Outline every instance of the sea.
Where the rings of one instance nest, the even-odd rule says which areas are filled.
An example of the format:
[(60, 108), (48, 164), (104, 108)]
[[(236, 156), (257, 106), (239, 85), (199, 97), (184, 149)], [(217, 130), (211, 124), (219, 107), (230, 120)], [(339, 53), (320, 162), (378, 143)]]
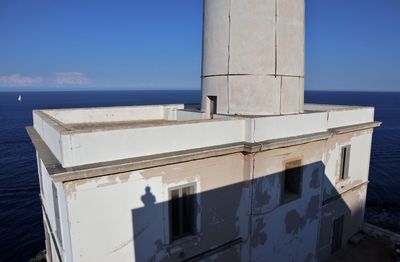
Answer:
[[(48, 92), (24, 92), (20, 93), (0, 92), (0, 261), (27, 261), (45, 248), (37, 172), (35, 151), (26, 132), (25, 127), (32, 125), (32, 110), (39, 109), (114, 106), (179, 103), (183, 103), (188, 107), (194, 108), (199, 106), (201, 95), (200, 91), (174, 91), (114, 91)], [(313, 103), (374, 106), (376, 120), (384, 123), (374, 131), (370, 169), (370, 182), (368, 188), (366, 220), (370, 223), (386, 228), (400, 234), (400, 103), (400, 93), (366, 92), (339, 92), (305, 91), (305, 102)], [(18, 102), (18, 95), (22, 96), (22, 101)]]

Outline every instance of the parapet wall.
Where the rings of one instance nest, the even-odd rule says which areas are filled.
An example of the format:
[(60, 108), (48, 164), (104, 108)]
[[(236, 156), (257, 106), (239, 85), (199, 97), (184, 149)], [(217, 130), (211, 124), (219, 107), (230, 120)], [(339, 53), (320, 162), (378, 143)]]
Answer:
[(177, 104), (175, 105), (158, 105), (134, 106), (112, 107), (88, 108), (69, 109), (53, 110), (44, 110), (45, 113), (61, 123), (66, 124), (83, 123), (106, 122), (132, 121), (149, 120), (157, 120), (164, 119), (166, 111), (184, 109), (184, 104)]
[(327, 111), (310, 111), (303, 114), (245, 117), (225, 115), (214, 115), (214, 119), (209, 119), (207, 114), (197, 111), (187, 111), (183, 109), (183, 105), (162, 105), (160, 106), (135, 106), (129, 107), (51, 110), (34, 111), (33, 116), (35, 129), (45, 143), (64, 168), (144, 156), (217, 146), (222, 146), (237, 143), (255, 143), (327, 132), (333, 128), (373, 122), (373, 108), (355, 108)]

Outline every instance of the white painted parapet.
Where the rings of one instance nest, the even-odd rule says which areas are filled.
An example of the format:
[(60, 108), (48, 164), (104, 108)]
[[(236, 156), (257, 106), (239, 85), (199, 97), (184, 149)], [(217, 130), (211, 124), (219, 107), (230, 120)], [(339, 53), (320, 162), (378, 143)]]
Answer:
[(254, 131), (254, 137), (252, 142), (257, 142), (276, 139), (292, 137), (316, 133), (325, 132), (327, 131), (327, 121), (326, 123), (327, 113), (325, 112), (318, 112), (320, 113), (304, 114), (297, 114), (285, 116), (275, 116), (259, 118), (255, 118)]
[(204, 7), (203, 60), (202, 69), (202, 111), (207, 112), (207, 100), (209, 96), (217, 96), (217, 112), (225, 114), (252, 115), (269, 115), (290, 114), (303, 112), (304, 94), (304, 0), (205, 0)]
[(89, 164), (188, 150), (237, 143), (255, 143), (272, 140), (322, 133), (334, 128), (373, 122), (373, 108), (307, 105), (308, 112), (301, 114), (270, 116), (261, 116), (245, 117), (225, 115), (214, 115), (213, 119), (208, 119), (208, 114), (196, 110), (189, 111), (183, 109), (183, 105), (161, 105), (159, 106), (138, 106), (124, 107), (46, 110), (34, 111), (33, 116), (35, 129), (50, 150), (64, 168)]
[(374, 107), (347, 106), (339, 105), (332, 105), (310, 104), (305, 104), (305, 110), (309, 111), (318, 112), (327, 112), (328, 116), (328, 128), (334, 128), (372, 122), (374, 121)]
[(47, 114), (56, 120), (65, 124), (91, 123), (112, 122), (132, 121), (149, 120), (160, 120), (165, 118), (165, 114), (177, 110), (184, 109), (184, 104), (176, 104), (174, 105), (156, 105), (134, 106), (107, 107), (85, 108), (80, 108), (56, 110), (46, 110), (46, 114)]
[(60, 129), (58, 129), (59, 125), (51, 119), (45, 116), (48, 116), (41, 111), (33, 111), (33, 125), (36, 131), (45, 142), (47, 146), (55, 157), (62, 163), (62, 157), (61, 136)]
[(64, 168), (89, 164), (172, 152), (241, 142), (245, 141), (244, 127), (245, 123), (244, 119), (233, 118), (205, 119), (206, 115), (200, 112), (182, 110), (184, 105), (162, 105), (158, 106), (141, 106), (123, 107), (44, 110), (33, 112), (34, 124), (35, 129), (54, 155)]
[(69, 137), (63, 145), (64, 150), (63, 161), (63, 166), (68, 167), (93, 163), (159, 154), (192, 149), (233, 143), (244, 140), (244, 120), (226, 121), (204, 121), (197, 123), (193, 123), (137, 128), (109, 130), (90, 132), (63, 134)]

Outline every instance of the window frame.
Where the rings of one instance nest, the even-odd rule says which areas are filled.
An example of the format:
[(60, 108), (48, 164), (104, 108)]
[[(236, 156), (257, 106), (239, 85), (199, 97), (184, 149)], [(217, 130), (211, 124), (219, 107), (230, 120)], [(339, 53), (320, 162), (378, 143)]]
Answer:
[[(338, 251), (343, 248), (344, 244), (343, 245), (344, 230), (345, 226), (346, 218), (345, 214), (340, 214), (342, 215), (338, 215), (332, 218), (331, 222), (330, 239), (330, 252), (331, 254), (335, 254)], [(339, 238), (337, 243), (336, 241), (335, 244), (339, 243), (337, 244), (339, 245), (334, 245), (335, 235), (335, 221), (339, 221), (337, 222), (341, 224), (340, 226), (341, 228), (339, 235), (341, 237)]]
[(340, 157), (339, 174), (338, 180), (340, 181), (344, 181), (348, 179), (349, 179), (350, 158), (351, 154), (351, 145), (349, 144), (341, 147), (340, 153)]
[(52, 197), (54, 213), (55, 227), (54, 229), (53, 227), (53, 231), (55, 231), (55, 235), (57, 240), (61, 250), (63, 246), (62, 232), (61, 213), (59, 199), (59, 195), (57, 187), (55, 183), (53, 181), (52, 186)]
[(38, 174), (39, 186), (39, 190), (40, 196), (44, 199), (43, 181), (43, 180), (42, 163), (40, 158), (37, 152), (36, 151), (37, 167)]
[[(168, 230), (168, 240), (170, 244), (186, 239), (198, 234), (199, 230), (199, 219), (198, 214), (199, 216), (198, 207), (198, 192), (197, 194), (198, 187), (197, 182), (187, 183), (171, 187), (167, 187), (167, 192), (168, 202), (167, 206), (168, 218), (168, 222), (167, 226)], [(193, 202), (193, 221), (191, 233), (182, 234), (179, 236), (175, 237), (173, 234), (172, 214), (171, 210), (172, 192), (179, 189), (179, 197), (181, 197), (184, 188), (189, 188), (190, 192), (192, 192), (194, 204)], [(181, 226), (183, 228), (183, 222)]]

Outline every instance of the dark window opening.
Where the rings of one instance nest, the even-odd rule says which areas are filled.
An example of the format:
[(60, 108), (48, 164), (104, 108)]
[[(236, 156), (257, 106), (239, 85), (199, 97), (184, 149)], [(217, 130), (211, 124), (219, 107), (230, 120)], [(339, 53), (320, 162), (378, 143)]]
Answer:
[(289, 202), (298, 198), (301, 196), (302, 173), (302, 171), (301, 160), (297, 160), (287, 163), (286, 162), (283, 178), (282, 202), (285, 203)]
[(169, 191), (170, 199), (169, 203), (170, 221), (170, 237), (172, 241), (195, 233), (195, 218), (195, 191), (195, 186), (193, 185), (175, 189)]
[(348, 178), (349, 165), (350, 155), (350, 146), (344, 146), (346, 147), (342, 147), (341, 153), (341, 157), (340, 174), (340, 179), (343, 180)]
[(340, 249), (342, 245), (343, 229), (344, 220), (344, 216), (343, 215), (333, 221), (332, 237), (331, 248), (331, 253), (334, 253)]
[(209, 113), (212, 114), (217, 114), (217, 96), (208, 96), (209, 108)]
[(43, 176), (41, 160), (38, 157), (37, 160), (37, 164), (38, 174), (40, 189), (39, 187), (40, 191), (41, 197), (44, 198), (44, 194), (43, 191), (44, 193), (43, 182)]
[(52, 185), (54, 210), (55, 214), (55, 219), (56, 225), (55, 232), (60, 245), (62, 245), (61, 226), (60, 220), (60, 216), (58, 194), (57, 189), (54, 183)]

